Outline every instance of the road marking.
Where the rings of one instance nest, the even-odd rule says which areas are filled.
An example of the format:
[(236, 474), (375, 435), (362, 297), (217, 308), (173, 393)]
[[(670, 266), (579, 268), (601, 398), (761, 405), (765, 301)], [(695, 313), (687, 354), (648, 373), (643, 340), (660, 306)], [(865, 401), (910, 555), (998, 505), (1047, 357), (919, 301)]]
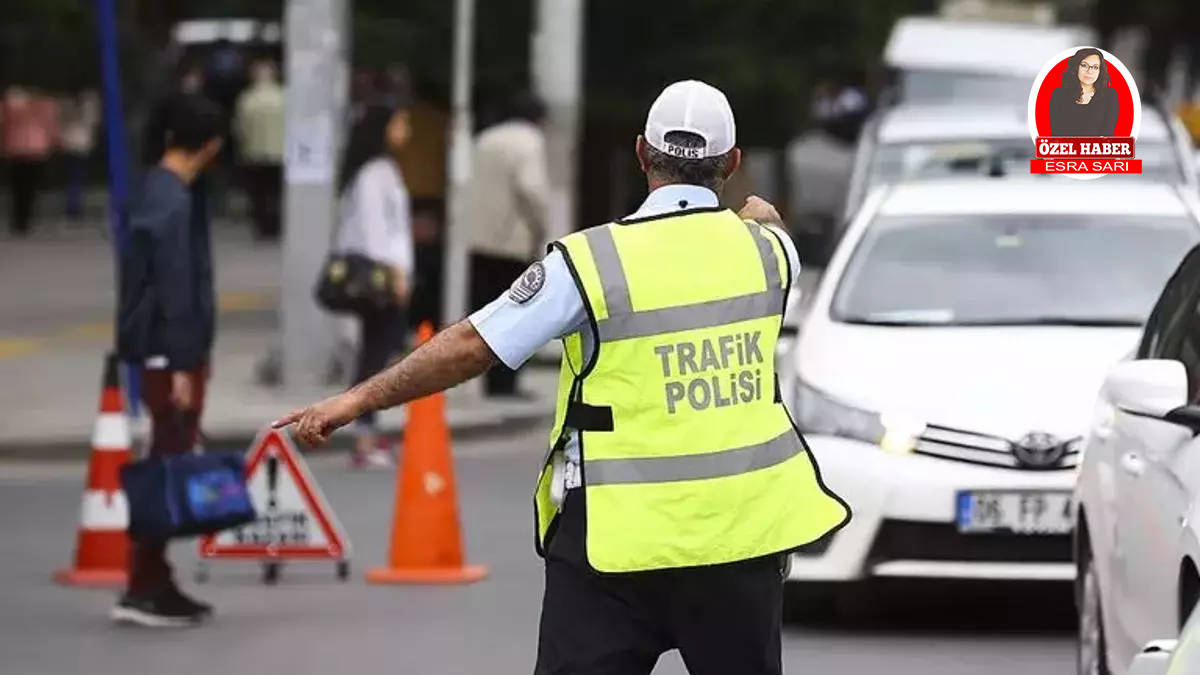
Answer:
[(5, 338), (0, 340), (0, 359), (22, 356), (38, 351), (41, 345), (38, 340), (26, 338)]
[(112, 337), (113, 328), (111, 322), (98, 322), (94, 323), (82, 324), (68, 326), (61, 331), (61, 335), (67, 338), (92, 339)]
[[(87, 342), (112, 339), (114, 330), (111, 322), (91, 322), (87, 323), (71, 324), (41, 335), (30, 335), (7, 338), (0, 338), (0, 360), (32, 355), (63, 344), (82, 341)], [(218, 297), (218, 312), (224, 314), (265, 310), (274, 307), (277, 302), (274, 294), (263, 292), (223, 292)]]
[(273, 294), (262, 292), (235, 292), (222, 292), (218, 299), (218, 311), (225, 312), (255, 311), (267, 309), (276, 306), (276, 300)]

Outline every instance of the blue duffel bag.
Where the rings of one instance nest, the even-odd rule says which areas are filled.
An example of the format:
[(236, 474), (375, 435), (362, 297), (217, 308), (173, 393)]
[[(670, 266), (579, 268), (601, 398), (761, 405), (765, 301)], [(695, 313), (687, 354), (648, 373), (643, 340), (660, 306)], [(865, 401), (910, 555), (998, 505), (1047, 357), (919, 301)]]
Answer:
[(199, 454), (194, 452), (146, 457), (127, 464), (120, 469), (120, 479), (128, 501), (129, 511), (128, 536), (135, 541), (161, 541), (212, 534), (255, 521), (257, 514), (247, 488), (244, 454), (237, 452), (205, 452)]

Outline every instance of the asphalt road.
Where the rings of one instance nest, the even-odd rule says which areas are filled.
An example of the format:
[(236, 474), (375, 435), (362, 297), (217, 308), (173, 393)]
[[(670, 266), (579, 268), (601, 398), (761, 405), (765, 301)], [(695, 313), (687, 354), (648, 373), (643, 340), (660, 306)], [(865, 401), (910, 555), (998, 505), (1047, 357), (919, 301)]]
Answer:
[[(361, 580), (365, 569), (383, 562), (388, 541), (394, 477), (388, 473), (349, 473), (341, 457), (315, 457), (310, 465), (349, 534), (356, 554), (350, 581), (338, 583), (331, 563), (297, 563), (285, 568), (279, 586), (263, 586), (256, 567), (245, 563), (214, 563), (210, 583), (197, 587), (191, 578), (196, 549), (178, 544), (173, 552), (186, 587), (217, 605), (217, 620), (197, 629), (153, 631), (114, 627), (106, 618), (114, 593), (62, 588), (51, 583), (51, 573), (71, 561), (84, 467), (80, 464), (0, 463), (0, 671), (7, 675), (119, 675), (162, 672), (174, 675), (226, 675), (370, 673), (525, 675), (531, 672), (541, 590), (540, 564), (532, 550), (530, 492), (546, 431), (540, 427), (500, 439), (461, 443), (456, 447), (458, 480), (469, 561), (489, 565), (491, 577), (475, 585), (456, 587), (377, 587)], [(784, 644), (787, 672), (904, 675), (1065, 675), (1073, 670), (1072, 608), (1066, 588), (909, 588), (879, 595), (885, 610), (876, 620), (846, 624), (789, 624)], [(686, 672), (676, 654), (667, 654), (654, 673), (677, 675)]]

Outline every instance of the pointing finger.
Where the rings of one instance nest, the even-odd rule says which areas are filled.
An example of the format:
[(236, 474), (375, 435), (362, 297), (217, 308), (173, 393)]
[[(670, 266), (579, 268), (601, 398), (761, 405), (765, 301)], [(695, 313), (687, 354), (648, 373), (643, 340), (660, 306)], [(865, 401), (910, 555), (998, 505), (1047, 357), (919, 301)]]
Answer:
[(304, 409), (300, 409), (291, 412), (284, 416), (273, 422), (271, 426), (276, 429), (287, 426), (296, 422), (301, 418), (305, 410)]

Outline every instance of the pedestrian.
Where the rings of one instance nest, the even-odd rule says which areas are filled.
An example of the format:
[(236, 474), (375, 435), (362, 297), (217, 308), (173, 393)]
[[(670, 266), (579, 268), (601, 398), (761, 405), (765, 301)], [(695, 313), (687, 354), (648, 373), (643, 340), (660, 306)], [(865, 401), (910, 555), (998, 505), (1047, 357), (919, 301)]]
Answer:
[(8, 163), (12, 205), (10, 228), (15, 235), (25, 238), (31, 231), (38, 198), (43, 186), (49, 159), (59, 143), (58, 106), (55, 100), (36, 91), (18, 85), (7, 88), (0, 104), (0, 141), (4, 155)]
[(161, 94), (150, 106), (143, 132), (141, 157), (144, 165), (151, 167), (157, 165), (166, 150), (168, 125), (175, 109), (187, 105), (193, 100), (195, 95), (203, 95), (205, 86), (204, 70), (196, 63), (191, 61), (184, 61), (179, 64), (172, 87)]
[(486, 308), (449, 327), (396, 365), (346, 392), (283, 416), (274, 426), (292, 425), (300, 441), (316, 445), (361, 413), (401, 404), (459, 384), (501, 363), (517, 367), (549, 339), (563, 339), (563, 360), (551, 446), (535, 487), (536, 549), (545, 561), (545, 585), (535, 675), (649, 675), (662, 652), (677, 648), (692, 675), (772, 675), (781, 673), (781, 630), (784, 581), (791, 552), (838, 529), (850, 520), (849, 506), (823, 484), (814, 460), (781, 400), (774, 368), (776, 342), (788, 291), (799, 275), (798, 257), (772, 205), (752, 196), (737, 214), (718, 205), (724, 182), (740, 167), (733, 112), (721, 91), (698, 81), (684, 81), (668, 86), (654, 103), (635, 151), (651, 191), (639, 210), (623, 220), (564, 236)]
[(83, 216), (84, 195), (87, 184), (89, 164), (95, 145), (95, 139), (101, 116), (101, 104), (99, 95), (94, 88), (87, 88), (70, 97), (62, 107), (62, 149), (66, 163), (67, 175), (67, 215), (75, 220)]
[[(142, 163), (148, 167), (156, 166), (167, 149), (167, 136), (169, 120), (176, 116), (176, 110), (188, 108), (197, 97), (204, 95), (205, 77), (203, 68), (196, 62), (185, 61), (180, 64), (175, 85), (154, 102), (151, 108), (143, 131), (142, 148)], [(206, 229), (212, 217), (213, 185), (214, 181), (210, 167), (206, 166), (191, 184), (193, 219), (198, 222), (203, 222)]]
[[(475, 142), (472, 176), (468, 189), (467, 233), (469, 248), (469, 303), (473, 311), (481, 309), (500, 293), (536, 259), (546, 242), (545, 218), (549, 194), (544, 131), (540, 128), (546, 114), (542, 102), (531, 94), (522, 91), (504, 103), (498, 122), (482, 131)], [(529, 394), (519, 391), (518, 372), (501, 364), (485, 375), (485, 392), (488, 397), (527, 398)]]
[(279, 81), (276, 65), (267, 59), (256, 62), (252, 70), (253, 82), (237, 99), (233, 128), (238, 140), (241, 169), (244, 179), (244, 186), (249, 198), (256, 234), (260, 240), (277, 240), (281, 233), (282, 167), (284, 147), (284, 91)]
[[(121, 255), (116, 349), (121, 360), (138, 364), (143, 399), (150, 419), (150, 455), (181, 454), (193, 450), (198, 439), (215, 333), (215, 305), (209, 221), (197, 217), (189, 187), (222, 149), (223, 115), (217, 105), (201, 96), (180, 99), (166, 122), (166, 148), (158, 164), (146, 172), (131, 200), (128, 213), (129, 243)], [(166, 542), (133, 542), (127, 589), (111, 612), (114, 620), (156, 627), (195, 623), (211, 615), (212, 607), (187, 596), (178, 589), (166, 556)]]
[[(385, 368), (393, 357), (403, 350), (408, 332), (407, 310), (414, 276), (414, 250), (411, 203), (397, 156), (412, 136), (407, 109), (378, 104), (368, 107), (352, 133), (347, 152), (347, 165), (343, 171), (347, 182), (342, 194), (335, 248), (340, 253), (355, 253), (392, 268), (395, 299), (394, 305), (358, 316), (358, 346), (354, 382), (362, 382)], [(355, 449), (351, 465), (356, 468), (390, 468), (394, 466), (393, 454), (382, 446), (375, 411), (367, 411), (357, 420)]]

